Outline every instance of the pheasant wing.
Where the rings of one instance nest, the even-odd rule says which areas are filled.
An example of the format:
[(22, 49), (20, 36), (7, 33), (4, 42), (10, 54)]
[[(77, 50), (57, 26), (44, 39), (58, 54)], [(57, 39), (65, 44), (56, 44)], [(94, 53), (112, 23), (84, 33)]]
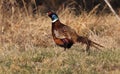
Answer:
[(65, 25), (61, 28), (60, 32), (61, 30), (61, 34), (65, 36), (65, 38), (71, 39), (75, 36), (77, 35), (75, 31), (75, 30), (70, 27), (66, 25)]

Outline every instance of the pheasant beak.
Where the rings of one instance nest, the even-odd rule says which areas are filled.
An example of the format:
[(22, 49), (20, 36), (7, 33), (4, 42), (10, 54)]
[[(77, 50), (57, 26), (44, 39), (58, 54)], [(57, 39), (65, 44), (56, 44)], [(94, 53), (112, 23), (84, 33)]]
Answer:
[(48, 17), (51, 13), (52, 15), (52, 12), (47, 12)]

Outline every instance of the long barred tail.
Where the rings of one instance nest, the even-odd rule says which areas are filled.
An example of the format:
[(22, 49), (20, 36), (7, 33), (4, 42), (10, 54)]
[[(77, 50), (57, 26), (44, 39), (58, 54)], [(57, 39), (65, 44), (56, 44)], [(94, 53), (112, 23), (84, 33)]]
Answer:
[(99, 44), (92, 41), (92, 42), (91, 46), (95, 47), (97, 49), (102, 50), (98, 47), (104, 48), (105, 48), (105, 47)]
[(92, 41), (86, 37), (80, 36), (79, 36), (77, 40), (77, 42), (80, 42), (87, 45), (86, 51), (87, 50), (89, 50), (90, 46), (94, 47), (98, 49), (101, 49), (98, 47), (100, 47), (104, 48), (105, 47), (97, 43)]

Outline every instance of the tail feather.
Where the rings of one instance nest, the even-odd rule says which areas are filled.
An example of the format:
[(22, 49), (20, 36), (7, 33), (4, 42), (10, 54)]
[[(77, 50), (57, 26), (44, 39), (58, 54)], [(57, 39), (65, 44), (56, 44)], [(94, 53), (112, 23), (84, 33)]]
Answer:
[[(97, 49), (102, 50), (97, 46), (96, 46), (93, 44), (92, 46)], [(103, 48), (103, 47), (102, 46), (102, 48)]]
[(77, 40), (77, 42), (80, 42), (89, 46), (92, 46), (98, 49), (101, 49), (98, 47), (100, 47), (104, 48), (105, 47), (101, 45), (93, 41), (92, 41), (86, 37), (80, 36), (79, 36)]
[(100, 47), (104, 48), (105, 47), (97, 43), (92, 41), (92, 43)]

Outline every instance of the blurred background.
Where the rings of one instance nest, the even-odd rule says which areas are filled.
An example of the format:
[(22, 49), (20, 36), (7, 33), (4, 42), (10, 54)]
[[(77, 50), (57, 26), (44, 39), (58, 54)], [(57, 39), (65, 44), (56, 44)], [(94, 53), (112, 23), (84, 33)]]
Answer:
[[(39, 46), (40, 45), (47, 46), (54, 44), (54, 42), (51, 44), (52, 40), (51, 33), (49, 33), (50, 31), (50, 21), (46, 14), (48, 11), (52, 11), (56, 12), (59, 16), (61, 21), (67, 25), (68, 25), (74, 28), (80, 35), (84, 35), (90, 37), (94, 40), (95, 39), (99, 41), (103, 40), (99, 43), (104, 43), (104, 41), (105, 40), (107, 41), (106, 44), (108, 47), (118, 47), (120, 42), (120, 40), (118, 32), (120, 30), (119, 25), (120, 24), (118, 18), (117, 20), (115, 16), (110, 10), (110, 9), (104, 0), (0, 0), (0, 23), (1, 23), (0, 27), (1, 40), (2, 44), (7, 43), (5, 42), (11, 43), (9, 42), (14, 43), (21, 47), (25, 47), (25, 45), (23, 44), (30, 43), (34, 45), (34, 44)], [(119, 0), (108, 0), (119, 17), (120, 14), (120, 4)], [(32, 31), (37, 32), (39, 33), (31, 33)], [(109, 39), (104, 37), (109, 37), (110, 40), (108, 40), (106, 39)], [(44, 41), (47, 39), (48, 39), (48, 41)], [(109, 41), (113, 41), (114, 42), (109, 42)], [(98, 37), (100, 38), (96, 38), (96, 36)], [(37, 28), (37, 29), (34, 28), (38, 27)], [(48, 29), (49, 27), (49, 31)]]
[[(58, 11), (59, 9), (59, 11), (64, 9), (67, 8), (71, 8), (69, 9), (75, 12), (75, 14), (79, 14), (84, 11), (86, 12), (90, 12), (95, 6), (99, 6), (97, 7), (97, 11), (95, 12), (100, 13), (110, 13), (110, 11), (108, 7), (104, 1), (105, 0), (1, 0), (0, 4), (1, 4), (3, 12), (9, 12), (9, 15), (12, 9), (12, 7), (15, 11), (18, 7), (21, 12), (26, 12), (27, 16), (28, 14), (30, 15), (32, 13), (39, 13), (37, 12), (43, 13), (49, 10)], [(119, 13), (120, 5), (120, 4), (119, 0), (109, 0), (110, 3), (116, 12)]]

